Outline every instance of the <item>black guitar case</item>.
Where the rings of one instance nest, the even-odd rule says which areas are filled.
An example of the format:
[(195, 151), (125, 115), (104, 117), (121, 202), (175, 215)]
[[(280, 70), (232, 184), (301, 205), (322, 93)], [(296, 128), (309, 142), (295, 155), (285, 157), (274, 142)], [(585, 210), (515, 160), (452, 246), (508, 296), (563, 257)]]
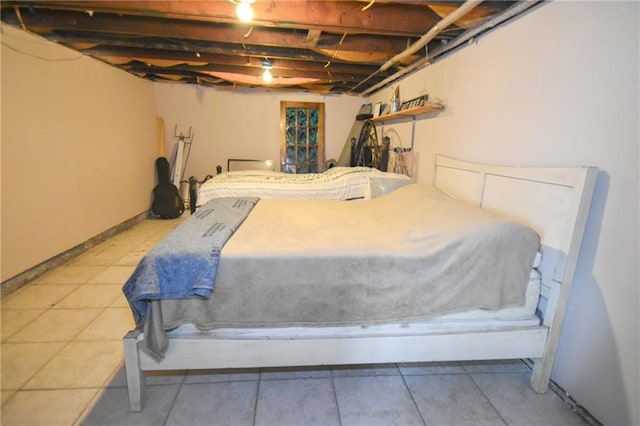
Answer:
[(153, 200), (151, 208), (152, 213), (157, 217), (161, 219), (172, 219), (180, 217), (183, 213), (185, 209), (184, 203), (180, 196), (177, 187), (170, 182), (170, 168), (168, 160), (164, 157), (160, 157), (156, 159), (156, 170), (158, 179), (158, 183), (153, 190)]

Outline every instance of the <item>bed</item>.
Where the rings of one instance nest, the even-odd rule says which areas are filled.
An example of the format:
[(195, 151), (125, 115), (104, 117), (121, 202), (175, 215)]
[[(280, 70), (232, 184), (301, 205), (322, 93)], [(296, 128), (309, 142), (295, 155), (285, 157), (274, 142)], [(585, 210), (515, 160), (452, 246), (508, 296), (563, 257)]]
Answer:
[[(530, 168), (481, 165), (437, 156), (433, 185), (411, 184), (374, 199), (358, 202), (291, 200), (256, 200), (221, 250), (212, 296), (145, 300), (137, 309), (137, 327), (124, 337), (125, 365), (131, 410), (139, 411), (143, 408), (145, 371), (377, 363), (530, 358), (535, 362), (530, 384), (538, 392), (546, 391), (597, 173), (596, 168)], [(293, 232), (274, 245), (274, 233), (281, 229), (307, 230), (302, 237)], [(317, 228), (300, 214), (312, 205), (316, 212)], [(169, 250), (183, 239), (178, 231), (177, 243), (168, 238), (163, 246)], [(321, 273), (301, 274), (287, 265)], [(432, 226), (437, 230), (429, 235), (421, 233)], [(467, 266), (458, 259), (472, 259)], [(266, 218), (275, 226), (264, 226)]]
[(369, 167), (332, 167), (321, 173), (294, 174), (275, 171), (262, 166), (269, 164), (268, 161), (235, 160), (229, 166), (231, 171), (221, 173), (201, 184), (197, 194), (197, 207), (201, 206), (213, 198), (237, 196), (258, 196), (263, 199), (299, 199), (322, 200), (346, 200), (369, 199), (392, 191), (413, 181), (407, 175), (385, 172)]

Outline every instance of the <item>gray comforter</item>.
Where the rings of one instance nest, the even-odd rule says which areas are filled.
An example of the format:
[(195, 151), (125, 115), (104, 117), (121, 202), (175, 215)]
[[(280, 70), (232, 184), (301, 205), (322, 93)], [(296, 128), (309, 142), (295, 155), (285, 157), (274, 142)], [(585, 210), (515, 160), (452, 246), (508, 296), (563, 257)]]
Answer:
[(261, 200), (222, 250), (215, 288), (210, 298), (153, 301), (144, 329), (146, 351), (160, 359), (168, 345), (165, 331), (189, 322), (202, 329), (225, 327), (268, 327), (346, 325), (412, 321), (437, 315), (474, 309), (495, 309), (523, 305), (526, 286), (540, 238), (531, 228), (455, 200), (430, 185), (412, 184), (380, 197), (360, 202)]

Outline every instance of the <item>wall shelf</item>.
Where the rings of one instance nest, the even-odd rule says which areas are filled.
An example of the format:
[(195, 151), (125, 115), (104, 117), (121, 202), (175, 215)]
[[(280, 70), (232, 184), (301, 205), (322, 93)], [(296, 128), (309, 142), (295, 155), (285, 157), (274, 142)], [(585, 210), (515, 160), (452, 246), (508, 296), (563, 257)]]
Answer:
[(392, 113), (372, 118), (375, 123), (380, 123), (397, 121), (401, 121), (409, 119), (415, 119), (420, 116), (434, 113), (438, 113), (444, 109), (444, 105), (439, 103), (431, 102), (427, 102), (424, 106), (413, 108)]
[(412, 120), (411, 139), (411, 149), (414, 149), (415, 131), (416, 122), (417, 118), (425, 115), (438, 113), (444, 110), (444, 104), (437, 102), (427, 102), (424, 106), (403, 110), (397, 112), (376, 117), (371, 119), (375, 124), (381, 124), (381, 138), (384, 138), (384, 127), (385, 123), (399, 122)]

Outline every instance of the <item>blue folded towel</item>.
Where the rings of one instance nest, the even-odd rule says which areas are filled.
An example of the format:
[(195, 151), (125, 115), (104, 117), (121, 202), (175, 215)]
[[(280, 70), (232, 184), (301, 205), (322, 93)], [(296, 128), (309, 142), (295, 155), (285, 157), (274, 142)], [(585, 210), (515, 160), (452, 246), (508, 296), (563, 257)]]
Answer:
[(214, 287), (216, 274), (222, 247), (248, 215), (258, 201), (258, 197), (243, 197), (241, 198), (217, 198), (209, 201), (151, 250), (147, 254), (138, 265), (132, 275), (123, 287), (123, 291), (129, 302), (137, 325), (142, 325), (150, 300), (172, 298), (209, 297)]

